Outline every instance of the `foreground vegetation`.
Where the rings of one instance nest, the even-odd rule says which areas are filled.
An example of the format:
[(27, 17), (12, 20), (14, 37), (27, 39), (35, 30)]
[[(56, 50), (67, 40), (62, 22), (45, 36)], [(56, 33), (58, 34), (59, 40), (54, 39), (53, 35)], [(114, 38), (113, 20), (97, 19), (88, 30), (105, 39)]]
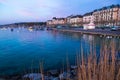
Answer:
[(78, 76), (77, 74), (78, 78), (76, 79), (81, 80), (120, 80), (120, 65), (119, 56), (117, 59), (118, 53), (117, 55), (118, 51), (116, 49), (117, 46), (114, 45), (114, 42), (112, 42), (109, 44), (110, 46), (103, 44), (100, 54), (100, 55), (99, 59), (96, 55), (96, 53), (92, 54), (92, 53), (90, 54), (87, 60), (86, 60), (82, 57), (83, 58), (78, 57), (77, 60), (78, 71), (77, 69)]

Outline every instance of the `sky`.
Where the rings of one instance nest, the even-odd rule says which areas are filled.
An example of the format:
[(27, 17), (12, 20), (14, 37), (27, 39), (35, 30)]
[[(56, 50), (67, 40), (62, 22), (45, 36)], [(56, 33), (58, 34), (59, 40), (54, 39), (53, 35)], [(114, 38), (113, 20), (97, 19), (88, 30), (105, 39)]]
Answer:
[(114, 4), (120, 4), (120, 0), (0, 0), (0, 25), (5, 24), (15, 23), (22, 22), (39, 22), (46, 21), (52, 19), (52, 17), (66, 17), (73, 14), (74, 15), (85, 14), (87, 12), (93, 11), (94, 9), (98, 9), (102, 7), (107, 6)]

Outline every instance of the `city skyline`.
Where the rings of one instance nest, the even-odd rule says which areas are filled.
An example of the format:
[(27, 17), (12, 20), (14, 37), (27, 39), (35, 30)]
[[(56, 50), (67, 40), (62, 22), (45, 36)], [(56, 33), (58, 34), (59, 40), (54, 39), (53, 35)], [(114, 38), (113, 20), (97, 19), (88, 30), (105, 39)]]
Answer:
[(120, 2), (119, 0), (89, 0), (79, 1), (81, 0), (69, 0), (71, 1), (65, 0), (67, 1), (61, 0), (50, 0), (52, 1), (44, 0), (45, 1), (41, 0), (30, 0), (32, 1), (26, 0), (17, 1), (13, 0), (0, 0), (0, 11), (1, 9), (0, 18), (0, 25), (5, 24), (15, 23), (20, 22), (40, 22), (48, 20), (55, 16), (56, 17), (65, 17), (70, 15), (73, 14), (73, 15), (82, 14), (82, 15), (88, 12), (90, 12), (94, 10), (95, 9), (96, 9), (106, 6), (114, 4), (119, 4)]

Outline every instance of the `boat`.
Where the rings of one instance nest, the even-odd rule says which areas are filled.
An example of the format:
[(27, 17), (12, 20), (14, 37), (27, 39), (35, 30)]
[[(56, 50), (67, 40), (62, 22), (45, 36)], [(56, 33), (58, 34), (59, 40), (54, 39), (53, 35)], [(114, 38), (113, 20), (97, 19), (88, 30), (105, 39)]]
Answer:
[(11, 28), (11, 32), (15, 31), (13, 30), (15, 29)]
[(113, 26), (111, 29), (111, 31), (115, 31), (119, 30), (119, 27), (117, 26)]
[(2, 30), (7, 30), (5, 27), (3, 28), (0, 29)]
[(31, 33), (33, 31), (33, 27), (29, 27), (28, 29)]
[(52, 30), (52, 28), (51, 27), (47, 27), (46, 30)]

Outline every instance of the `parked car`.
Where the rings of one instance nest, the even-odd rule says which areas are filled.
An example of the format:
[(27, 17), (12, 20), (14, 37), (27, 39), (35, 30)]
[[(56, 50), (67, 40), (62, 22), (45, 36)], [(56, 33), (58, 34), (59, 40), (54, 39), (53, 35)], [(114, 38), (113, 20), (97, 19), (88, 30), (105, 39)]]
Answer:
[(117, 28), (119, 27), (115, 26), (111, 28), (111, 31), (117, 31), (119, 29)]

